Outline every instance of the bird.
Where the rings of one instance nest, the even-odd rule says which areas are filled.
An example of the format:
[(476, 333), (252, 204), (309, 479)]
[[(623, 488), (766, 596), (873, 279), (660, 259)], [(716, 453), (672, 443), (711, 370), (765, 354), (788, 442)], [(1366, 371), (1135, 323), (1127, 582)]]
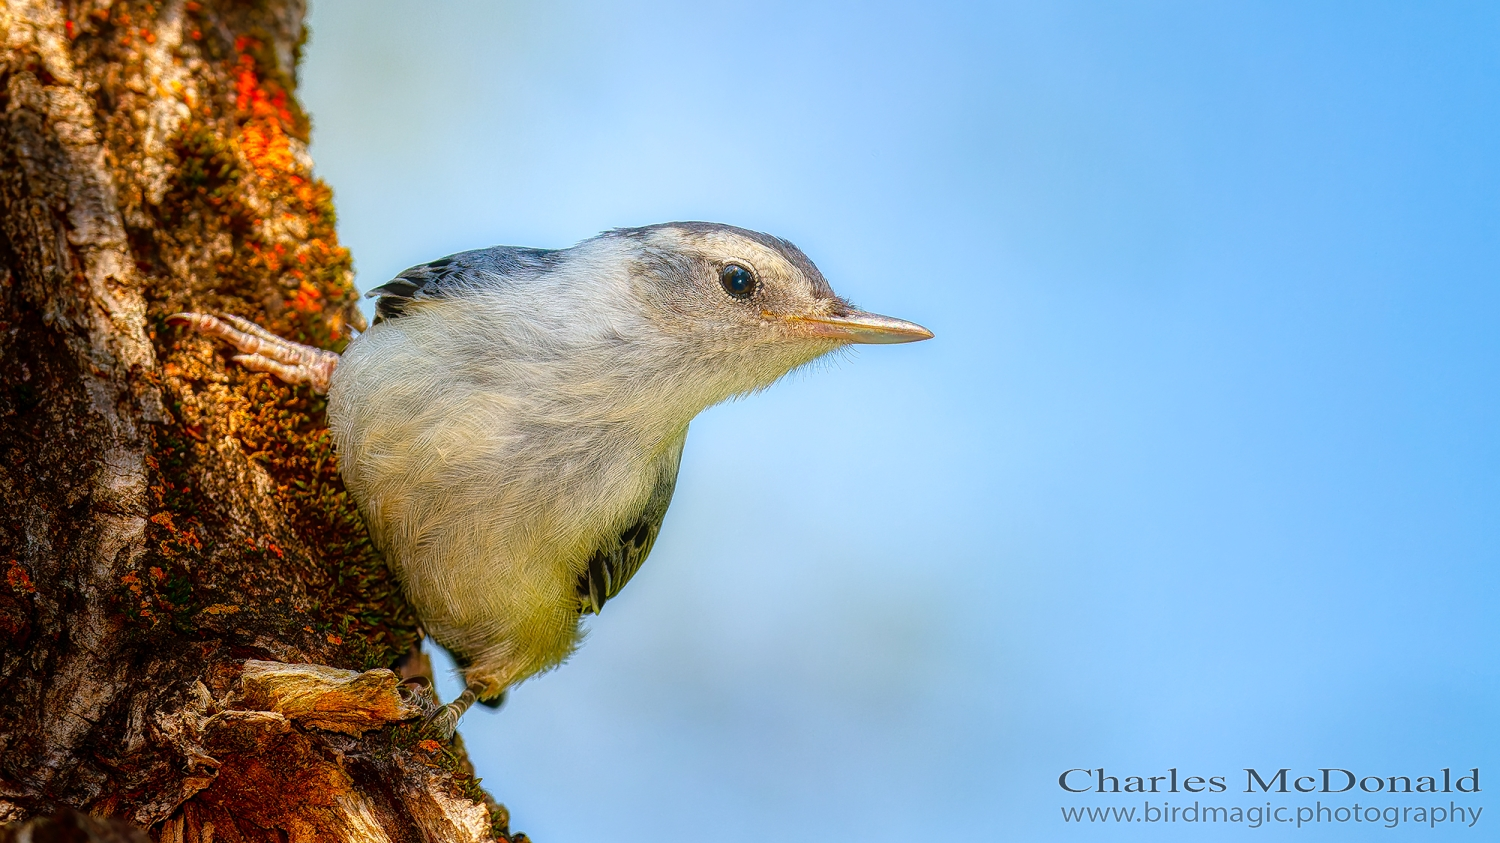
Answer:
[(427, 634), (453, 655), (466, 685), (459, 697), (432, 712), (427, 725), (448, 738), (473, 702), (495, 702), (517, 683), (559, 665), (580, 645), (582, 616), (598, 613), (630, 581), (650, 553), (670, 504), (690, 422), (708, 406), (764, 389), (791, 371), (850, 344), (906, 343), (934, 337), (918, 324), (858, 310), (834, 292), (814, 263), (788, 240), (731, 225), (703, 222), (672, 222), (614, 229), (561, 250), (502, 246), (461, 252), (408, 269), (366, 294), (376, 299), (374, 322), (339, 354), (290, 342), (241, 317), (182, 312), (170, 318), (235, 345), (241, 365), (328, 393), (327, 418), (343, 481)]

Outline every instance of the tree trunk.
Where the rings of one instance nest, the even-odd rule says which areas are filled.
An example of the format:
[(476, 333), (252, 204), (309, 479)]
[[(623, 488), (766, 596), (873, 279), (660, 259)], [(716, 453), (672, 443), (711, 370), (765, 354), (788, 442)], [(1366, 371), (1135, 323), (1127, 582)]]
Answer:
[(187, 309), (244, 315), (288, 338), (337, 350), (359, 326), (349, 253), (337, 244), (330, 191), (311, 175), (307, 121), (293, 95), (305, 0), (5, 0), (0, 17), (0, 442), (0, 824), (35, 818), (34, 828), (111, 827), (70, 811), (135, 823), (160, 840), (486, 840), (506, 837), (506, 813), (480, 790), (461, 748), (422, 739), (416, 702), (389, 669), (420, 640), (416, 619), (374, 550), (337, 473), (318, 396), (227, 365), (211, 343), (165, 324), (165, 316)]

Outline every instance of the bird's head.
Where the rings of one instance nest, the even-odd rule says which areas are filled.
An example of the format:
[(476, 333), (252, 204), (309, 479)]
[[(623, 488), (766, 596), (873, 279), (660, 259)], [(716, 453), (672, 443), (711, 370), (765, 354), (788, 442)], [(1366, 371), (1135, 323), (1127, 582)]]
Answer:
[(762, 388), (792, 369), (849, 344), (902, 343), (930, 339), (934, 334), (914, 323), (857, 310), (834, 292), (815, 265), (794, 244), (769, 235), (727, 225), (699, 222), (677, 222), (611, 232), (608, 237), (627, 241), (636, 266), (631, 274), (635, 295), (653, 324), (680, 348), (689, 349), (694, 369), (733, 372), (725, 386), (729, 395)]

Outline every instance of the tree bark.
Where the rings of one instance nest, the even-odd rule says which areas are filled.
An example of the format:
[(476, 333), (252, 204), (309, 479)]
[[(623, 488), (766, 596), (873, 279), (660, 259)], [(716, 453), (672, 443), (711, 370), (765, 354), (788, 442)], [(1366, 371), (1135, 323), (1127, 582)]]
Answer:
[(479, 788), (461, 748), (422, 739), (416, 702), (390, 670), (419, 640), (417, 621), (375, 551), (339, 479), (318, 396), (230, 366), (210, 343), (165, 324), (165, 316), (187, 309), (245, 315), (290, 339), (337, 350), (359, 326), (349, 253), (337, 244), (330, 190), (311, 174), (307, 120), (293, 95), (305, 0), (5, 0), (0, 12), (0, 567), (0, 824), (32, 819), (34, 828), (93, 826), (70, 811), (131, 822), (161, 840), (505, 840), (508, 815)]

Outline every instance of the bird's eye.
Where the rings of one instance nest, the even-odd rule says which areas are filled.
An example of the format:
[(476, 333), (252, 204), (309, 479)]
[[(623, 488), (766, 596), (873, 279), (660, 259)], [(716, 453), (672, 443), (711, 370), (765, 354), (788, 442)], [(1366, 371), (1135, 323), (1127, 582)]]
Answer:
[(746, 268), (737, 264), (727, 264), (720, 272), (721, 285), (729, 295), (737, 299), (748, 299), (754, 292), (757, 285), (756, 279), (752, 272)]

